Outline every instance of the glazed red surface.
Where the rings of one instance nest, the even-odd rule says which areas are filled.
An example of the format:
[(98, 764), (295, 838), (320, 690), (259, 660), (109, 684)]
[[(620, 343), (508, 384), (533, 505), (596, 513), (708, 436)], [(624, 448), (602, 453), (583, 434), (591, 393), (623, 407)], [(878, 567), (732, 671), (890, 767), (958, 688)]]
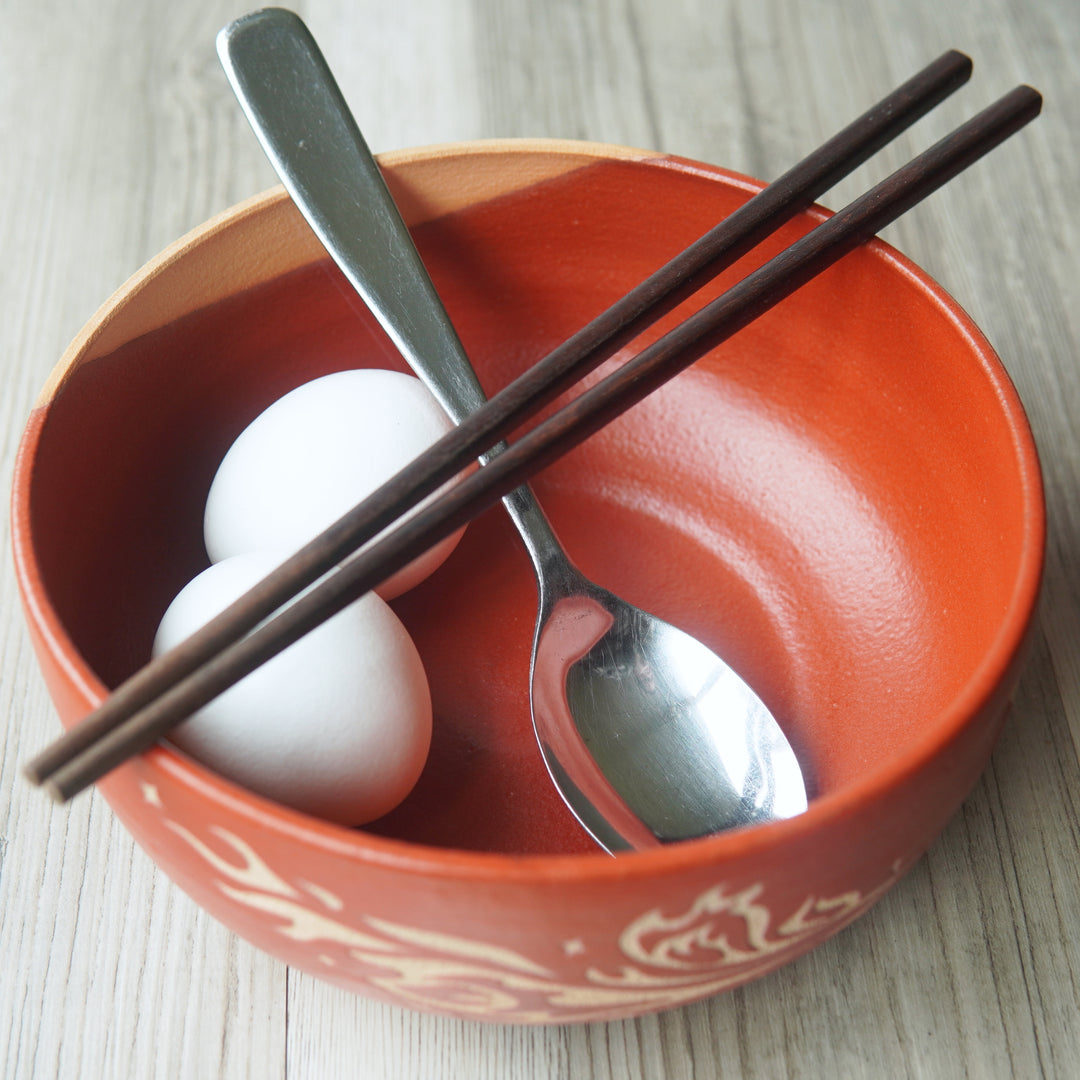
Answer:
[[(752, 681), (777, 713), (799, 751), (815, 796), (807, 812), (789, 820), (609, 859), (588, 843), (550, 788), (528, 723), (527, 666), (536, 599), (530, 569), (510, 526), (497, 508), (477, 520), (441, 571), (396, 605), (419, 643), (435, 693), (436, 735), (428, 770), (405, 805), (369, 830), (344, 830), (256, 797), (161, 746), (117, 769), (99, 784), (112, 809), (156, 863), (214, 917), (285, 962), (371, 997), (466, 1018), (530, 1024), (613, 1019), (680, 1005), (757, 978), (815, 946), (868, 909), (922, 853), (962, 801), (987, 761), (1019, 674), (1036, 599), (1044, 536), (1037, 460), (1020, 405), (989, 345), (935, 285), (885, 247), (855, 254), (537, 479), (537, 488), (570, 552), (592, 577), (707, 640)], [(34, 647), (62, 722), (69, 727), (146, 657), (155, 622), (178, 587), (204, 565), (200, 505), (220, 456), (249, 419), (293, 384), (356, 363), (396, 366), (395, 356), (335, 271), (319, 265), (181, 318), (208, 283), (251, 273), (307, 238), (283, 194), (271, 194), (224, 215), (147, 267), (98, 314), (64, 359), (63, 376), (30, 420), (16, 462), (12, 524), (16, 569)], [(424, 225), (416, 235), (488, 389), (497, 388), (749, 195), (752, 183), (694, 162), (593, 159), (595, 164)], [(420, 208), (440, 192), (473, 192), (478, 175), (514, 183), (589, 160), (572, 147), (479, 145), (402, 156), (392, 177)], [(164, 325), (110, 353), (96, 334), (115, 341)], [(808, 215), (769, 244), (772, 250), (812, 223)]]
[[(1019, 508), (1025, 498), (1012, 447), (1002, 441), (998, 386), (986, 378), (963, 325), (926, 298), (923, 285), (883, 256), (860, 251), (538, 478), (537, 489), (570, 553), (586, 574), (710, 643), (752, 682), (777, 714), (799, 752), (815, 795), (843, 789), (904, 750), (968, 683), (1012, 598), (1024, 527)], [(353, 365), (401, 367), (400, 361), (334, 269), (321, 264), (200, 311), (77, 369), (41, 419), (30, 522), (45, 590), (81, 655), (110, 687), (146, 660), (156, 622), (173, 594), (202, 567), (201, 506), (216, 465), (234, 436), (265, 406), (300, 381)], [(735, 206), (745, 193), (689, 172), (606, 163), (424, 225), (416, 238), (488, 391), (503, 385)], [(436, 845), (513, 852), (584, 852), (594, 848), (554, 794), (535, 746), (528, 714), (528, 662), (536, 606), (531, 568), (508, 523), (496, 508), (472, 524), (457, 551), (431, 580), (395, 604), (417, 641), (432, 683), (437, 727), (429, 766), (412, 797), (370, 831)], [(773, 251), (810, 225), (805, 219), (769, 242)]]

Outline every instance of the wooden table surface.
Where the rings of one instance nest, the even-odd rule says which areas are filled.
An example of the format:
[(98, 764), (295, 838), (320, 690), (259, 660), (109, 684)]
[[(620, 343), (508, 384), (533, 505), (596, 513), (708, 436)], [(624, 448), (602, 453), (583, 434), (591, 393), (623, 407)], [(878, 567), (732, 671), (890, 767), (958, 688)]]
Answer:
[[(688, 1077), (1080, 1077), (1080, 234), (1080, 3), (1072, 0), (401, 0), (312, 0), (297, 7), (320, 41), (375, 151), (477, 137), (554, 135), (661, 149), (770, 178), (949, 46), (974, 57), (974, 82), (824, 200), (833, 206), (1020, 81), (1045, 92), (1045, 113), (1035, 124), (884, 234), (941, 281), (984, 329), (1016, 382), (1042, 451), (1049, 519), (1045, 591), (1034, 652), (998, 750), (977, 788), (925, 858), (869, 914), (821, 948), (758, 983), (690, 1007), (633, 1021), (554, 1028), (496, 1027), (429, 1017), (347, 995), (270, 959), (214, 923), (150, 863), (95, 793), (59, 809), (21, 779), (20, 766), (59, 731), (23, 627), (9, 555), (0, 570), (0, 1076), (19, 1077), (683, 1078)], [(142, 263), (193, 225), (275, 181), (224, 80), (214, 49), (215, 31), (246, 9), (229, 0), (6, 0), (0, 4), (0, 460), (8, 487), (18, 439), (35, 394), (66, 345), (102, 300)]]

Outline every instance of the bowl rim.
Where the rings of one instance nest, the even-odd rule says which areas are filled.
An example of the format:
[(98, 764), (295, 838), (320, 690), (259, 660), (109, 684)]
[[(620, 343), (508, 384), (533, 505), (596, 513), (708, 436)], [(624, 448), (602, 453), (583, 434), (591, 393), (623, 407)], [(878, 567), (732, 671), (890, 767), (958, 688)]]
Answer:
[[(655, 877), (766, 853), (859, 812), (859, 807), (887, 795), (925, 767), (963, 732), (971, 718), (990, 701), (1022, 652), (1033, 621), (1042, 578), (1045, 537), (1045, 510), (1042, 477), (1034, 439), (1018, 393), (995, 350), (960, 305), (926, 272), (884, 240), (872, 239), (865, 247), (905, 279), (963, 336), (999, 401), (1019, 471), (1024, 507), (1022, 552), (1007, 611), (983, 659), (953, 700), (900, 752), (841, 789), (812, 799), (806, 812), (789, 819), (613, 857), (603, 851), (568, 854), (516, 854), (438, 847), (382, 836), (316, 819), (249, 791), (209, 770), (171, 745), (157, 744), (143, 755), (149, 770), (159, 769), (192, 794), (248, 820), (251, 824), (350, 861), (428, 878), (509, 883), (564, 880), (606, 882)], [(16, 575), (27, 617), (68, 679), (90, 700), (101, 700), (108, 692), (82, 660), (45, 595), (31, 543), (29, 505), (36, 434), (31, 421), (23, 435), (16, 458), (12, 496), (12, 532)], [(392, 177), (395, 168), (442, 159), (487, 155), (572, 155), (582, 159), (613, 158), (703, 175), (753, 193), (765, 183), (729, 169), (670, 154), (603, 143), (561, 139), (481, 139), (416, 147), (377, 155)], [(124, 301), (212, 234), (289, 199), (283, 187), (277, 185), (232, 206), (186, 233), (141, 267), (105, 301), (72, 342), (50, 374), (33, 406), (43, 414), (70, 372), (80, 364)], [(804, 212), (820, 220), (832, 213), (819, 204)]]

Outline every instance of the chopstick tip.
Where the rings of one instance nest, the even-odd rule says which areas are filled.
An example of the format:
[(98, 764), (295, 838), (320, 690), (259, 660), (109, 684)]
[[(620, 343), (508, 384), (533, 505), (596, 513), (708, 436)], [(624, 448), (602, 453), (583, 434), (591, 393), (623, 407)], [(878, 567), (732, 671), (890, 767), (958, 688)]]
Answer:
[(23, 765), (22, 773), (25, 779), (30, 783), (46, 792), (55, 803), (62, 804), (68, 801), (72, 793), (65, 790), (64, 786), (55, 776), (56, 769), (44, 754)]
[(945, 56), (949, 57), (959, 66), (965, 67), (969, 71), (973, 69), (973, 61), (969, 54), (953, 47), (946, 51)]
[(56, 805), (61, 805), (68, 801), (68, 796), (59, 784), (52, 780), (47, 780), (40, 785), (43, 789)]
[(23, 766), (22, 773), (25, 779), (32, 784), (39, 787), (44, 783), (45, 774), (36, 758)]
[(1043, 96), (1040, 91), (1027, 84), (1019, 84), (1000, 99), (998, 105), (1003, 109), (1010, 110), (1019, 120), (1018, 126), (1028, 123), (1041, 114), (1043, 103)]

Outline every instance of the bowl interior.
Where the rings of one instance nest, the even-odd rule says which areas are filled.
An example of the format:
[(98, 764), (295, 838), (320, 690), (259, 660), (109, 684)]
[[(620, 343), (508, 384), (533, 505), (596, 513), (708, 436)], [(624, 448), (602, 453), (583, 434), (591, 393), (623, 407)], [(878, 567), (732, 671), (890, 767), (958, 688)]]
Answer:
[[(781, 721), (805, 764), (814, 796), (840, 792), (941, 725), (984, 661), (1012, 599), (1025, 555), (1027, 489), (1012, 393), (985, 343), (932, 284), (882, 244), (850, 256), (536, 479), (536, 489), (574, 560), (595, 580), (705, 640), (752, 682)], [(303, 380), (355, 365), (405, 368), (337, 270), (321, 259), (235, 293), (223, 282), (221, 300), (139, 334), (71, 370), (48, 405), (34, 462), (30, 523), (42, 585), (76, 652), (107, 687), (146, 661), (156, 623), (175, 592), (207, 563), (201, 540), (202, 502), (230, 440), (266, 405)], [(660, 160), (604, 161), (418, 224), (415, 237), (486, 388), (498, 389), (744, 200), (749, 186), (725, 173)], [(429, 766), (411, 797), (368, 831), (438, 846), (509, 852), (585, 852), (595, 848), (554, 793), (536, 748), (529, 718), (528, 669), (537, 598), (531, 568), (507, 520), (497, 508), (474, 522), (454, 554), (431, 579), (393, 604), (418, 642), (432, 685), (437, 726)], [(806, 214), (707, 289), (708, 297), (815, 223)]]

